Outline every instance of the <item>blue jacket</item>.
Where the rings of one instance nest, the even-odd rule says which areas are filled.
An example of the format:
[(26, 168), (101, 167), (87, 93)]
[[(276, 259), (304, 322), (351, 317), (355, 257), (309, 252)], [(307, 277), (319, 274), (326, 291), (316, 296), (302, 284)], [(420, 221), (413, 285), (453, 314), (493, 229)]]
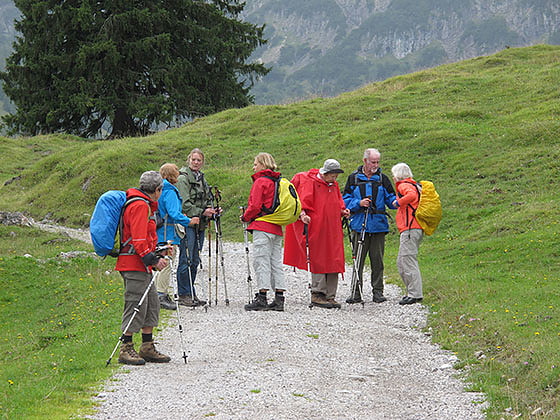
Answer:
[(343, 197), (346, 207), (351, 211), (350, 224), (351, 229), (358, 232), (361, 231), (365, 213), (365, 208), (359, 206), (359, 202), (364, 198), (371, 197), (373, 202), (369, 212), (366, 228), (366, 233), (373, 233), (388, 232), (389, 228), (386, 207), (393, 209), (397, 209), (392, 204), (396, 197), (394, 189), (388, 177), (382, 173), (380, 168), (369, 180), (362, 171), (363, 167), (361, 166), (349, 176), (344, 190)]
[(159, 213), (164, 222), (163, 226), (162, 226), (157, 229), (158, 241), (160, 243), (166, 242), (168, 240), (172, 240), (172, 244), (178, 245), (180, 242), (180, 237), (176, 234), (174, 224), (180, 224), (186, 227), (189, 225), (191, 219), (182, 213), (182, 200), (176, 187), (164, 179), (162, 193), (158, 201), (158, 207)]

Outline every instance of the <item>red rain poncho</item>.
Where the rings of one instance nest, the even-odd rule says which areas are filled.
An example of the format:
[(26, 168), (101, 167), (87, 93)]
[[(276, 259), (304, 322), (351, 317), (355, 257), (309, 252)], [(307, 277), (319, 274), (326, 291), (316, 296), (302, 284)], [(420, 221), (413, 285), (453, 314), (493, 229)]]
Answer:
[[(318, 169), (312, 169), (307, 172), (302, 172), (295, 175), (291, 181), (296, 188), (302, 204), (302, 208), (311, 219), (309, 226), (309, 242), (310, 272), (315, 273), (343, 273), (345, 269), (345, 263), (341, 217), (341, 213), (345, 208), (338, 183), (328, 184), (318, 176)], [(286, 227), (285, 238), (284, 264), (307, 270), (306, 247), (306, 241), (303, 232), (304, 223), (299, 220)]]

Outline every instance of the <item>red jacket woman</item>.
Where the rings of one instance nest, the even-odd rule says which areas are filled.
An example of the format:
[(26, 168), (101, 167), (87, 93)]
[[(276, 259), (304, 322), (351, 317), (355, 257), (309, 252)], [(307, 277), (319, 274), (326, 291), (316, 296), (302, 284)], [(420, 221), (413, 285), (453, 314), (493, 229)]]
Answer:
[(282, 227), (278, 225), (264, 221), (254, 220), (261, 215), (263, 206), (269, 208), (273, 205), (275, 190), (275, 182), (271, 178), (279, 178), (281, 174), (270, 169), (265, 169), (257, 172), (252, 175), (253, 185), (249, 196), (248, 205), (243, 216), (243, 221), (249, 222), (248, 231), (257, 230), (266, 232), (281, 236), (283, 236)]
[[(272, 208), (275, 197), (276, 181), (280, 176), (280, 172), (276, 172), (277, 166), (273, 156), (268, 153), (262, 152), (255, 157), (253, 165), (254, 174), (252, 175), (253, 183), (248, 201), (248, 205), (242, 217), (242, 221), (250, 223), (247, 230), (253, 233), (253, 245), (254, 253), (253, 264), (259, 290), (252, 302), (243, 307), (248, 311), (259, 311), (266, 310), (283, 311), (285, 299), (284, 294), (287, 285), (284, 276), (282, 264), (282, 226), (268, 221), (256, 220), (263, 214), (263, 208)], [(275, 290), (275, 299), (269, 304), (267, 300), (267, 290)]]

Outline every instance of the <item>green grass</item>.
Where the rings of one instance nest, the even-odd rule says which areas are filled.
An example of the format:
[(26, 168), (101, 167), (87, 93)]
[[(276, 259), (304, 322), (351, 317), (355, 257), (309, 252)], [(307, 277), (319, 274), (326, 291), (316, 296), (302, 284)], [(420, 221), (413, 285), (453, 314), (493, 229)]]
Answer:
[(0, 410), (2, 419), (66, 419), (76, 414), (91, 411), (92, 404), (91, 397), (102, 379), (108, 378), (117, 364), (115, 360), (111, 367), (105, 367), (103, 360), (107, 360), (120, 334), (120, 319), (122, 308), (122, 281), (117, 274), (104, 274), (114, 263), (87, 256), (68, 260), (58, 256), (60, 252), (74, 250), (88, 250), (87, 245), (53, 233), (45, 233), (34, 229), (0, 225), (0, 276), (2, 280), (2, 296), (0, 300), (0, 327), (3, 333), (0, 342), (1, 381), (0, 386)]
[[(382, 153), (382, 167), (387, 174), (394, 163), (408, 162), (417, 178), (433, 180), (442, 198), (444, 218), (436, 234), (423, 242), (419, 256), (425, 284), (425, 302), (432, 311), (429, 320), (435, 341), (458, 355), (461, 366), (469, 366), (466, 379), (489, 396), (488, 419), (499, 419), (510, 406), (512, 414), (527, 418), (538, 408), (550, 418), (560, 418), (560, 396), (558, 342), (560, 338), (559, 239), (560, 190), (557, 183), (560, 172), (560, 47), (540, 46), (506, 50), (501, 53), (394, 78), (330, 99), (317, 99), (284, 106), (257, 106), (223, 112), (153, 136), (112, 141), (93, 141), (53, 135), (29, 139), (0, 139), (0, 152), (15, 159), (4, 159), (0, 175), (4, 181), (20, 175), (20, 179), (0, 187), (0, 210), (24, 210), (35, 218), (49, 217), (67, 225), (86, 226), (98, 195), (107, 190), (136, 186), (140, 173), (170, 161), (183, 165), (189, 151), (197, 146), (206, 152), (208, 182), (222, 189), (224, 213), (224, 240), (243, 240), (237, 207), (247, 202), (253, 157), (260, 151), (272, 152), (285, 176), (320, 165), (327, 158), (336, 157), (348, 173), (359, 165), (365, 147), (378, 147)], [(391, 282), (401, 284), (394, 264), (398, 245), (397, 235), (387, 237), (386, 272)], [(20, 271), (28, 269), (29, 261), (14, 257), (10, 262), (10, 275), (32, 284)], [(107, 285), (101, 274), (91, 273), (97, 294)], [(74, 279), (85, 278), (89, 269), (76, 263)], [(5, 307), (4, 312), (14, 311), (15, 306)], [(106, 331), (115, 331), (114, 325), (107, 325)], [(68, 303), (62, 304), (67, 312), (72, 306)]]
[(62, 152), (71, 145), (82, 144), (85, 140), (70, 136), (52, 135), (27, 138), (10, 138), (0, 137), (0, 152), (3, 157), (0, 167), (0, 185), (4, 185), (4, 183), (21, 174), (22, 171), (52, 154), (58, 152)]

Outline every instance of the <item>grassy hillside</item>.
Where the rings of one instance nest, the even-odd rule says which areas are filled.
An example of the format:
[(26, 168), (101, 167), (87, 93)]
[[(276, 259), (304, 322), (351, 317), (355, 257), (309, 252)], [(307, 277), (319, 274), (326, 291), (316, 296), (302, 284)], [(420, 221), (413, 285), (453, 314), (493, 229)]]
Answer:
[[(206, 172), (209, 182), (223, 190), (225, 240), (241, 239), (237, 207), (247, 201), (253, 157), (262, 150), (274, 154), (285, 177), (321, 164), (328, 157), (339, 159), (347, 173), (356, 168), (366, 147), (378, 147), (382, 153), (382, 167), (388, 175), (392, 165), (403, 160), (411, 166), (416, 178), (433, 180), (443, 200), (444, 218), (437, 233), (423, 242), (419, 259), (425, 280), (426, 304), (433, 310), (429, 320), (434, 340), (456, 352), (464, 365), (473, 365), (468, 374), (474, 389), (488, 393), (491, 403), (489, 418), (498, 418), (506, 411), (527, 417), (537, 409), (553, 418), (560, 418), (560, 358), (557, 351), (560, 334), (560, 293), (557, 286), (560, 269), (559, 206), (560, 142), (560, 47), (541, 46), (519, 49), (509, 49), (491, 57), (483, 57), (391, 79), (332, 99), (319, 99), (283, 106), (258, 106), (223, 112), (153, 136), (112, 141), (93, 141), (53, 136), (18, 140), (0, 139), (0, 151), (4, 157), (0, 172), (0, 210), (24, 210), (36, 218), (49, 217), (63, 224), (86, 226), (97, 197), (106, 190), (135, 186), (140, 173), (169, 161), (182, 165), (192, 147), (204, 149), (207, 159)], [(400, 282), (394, 264), (398, 242), (397, 235), (388, 236), (386, 263), (389, 281)], [(3, 182), (16, 176), (22, 177), (5, 186)]]

